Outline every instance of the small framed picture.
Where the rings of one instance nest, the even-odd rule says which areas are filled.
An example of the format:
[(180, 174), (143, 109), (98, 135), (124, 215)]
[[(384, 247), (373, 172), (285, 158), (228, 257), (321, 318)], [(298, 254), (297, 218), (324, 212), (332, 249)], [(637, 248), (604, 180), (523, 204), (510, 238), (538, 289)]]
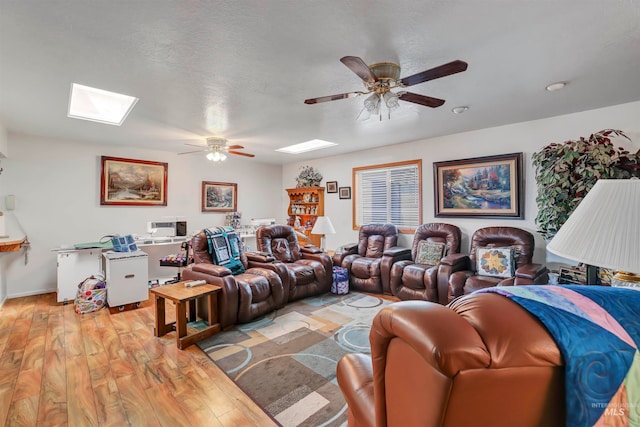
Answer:
[(229, 183), (202, 181), (202, 212), (232, 212), (237, 210), (237, 183)]
[(342, 199), (351, 199), (351, 187), (340, 187), (339, 190), (339, 198)]
[(338, 192), (337, 181), (329, 181), (326, 183), (326, 187), (327, 193), (336, 193)]

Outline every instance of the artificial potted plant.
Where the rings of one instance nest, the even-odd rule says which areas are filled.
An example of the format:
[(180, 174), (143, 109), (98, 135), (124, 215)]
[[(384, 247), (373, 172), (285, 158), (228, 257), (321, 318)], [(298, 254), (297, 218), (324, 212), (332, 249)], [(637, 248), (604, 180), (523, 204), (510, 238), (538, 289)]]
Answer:
[(616, 148), (611, 141), (611, 136), (620, 136), (629, 139), (621, 130), (606, 129), (590, 135), (588, 139), (581, 137), (577, 140), (570, 140), (561, 144), (553, 143), (533, 154), (532, 159), (538, 191), (536, 199), (538, 211), (535, 221), (540, 233), (547, 239), (552, 238), (598, 179), (627, 179), (631, 177), (640, 177), (640, 150), (633, 155), (621, 147)]

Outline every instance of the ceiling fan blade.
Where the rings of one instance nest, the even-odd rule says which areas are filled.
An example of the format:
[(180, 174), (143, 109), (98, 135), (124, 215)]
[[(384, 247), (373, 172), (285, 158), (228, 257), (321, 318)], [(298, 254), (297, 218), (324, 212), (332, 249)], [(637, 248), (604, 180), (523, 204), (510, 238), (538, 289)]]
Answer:
[(306, 104), (314, 104), (318, 103), (349, 98), (359, 94), (360, 93), (354, 92), (350, 92), (352, 93), (346, 93), (334, 95), (315, 98), (307, 99), (303, 102)]
[(411, 102), (417, 104), (434, 108), (438, 107), (444, 104), (446, 100), (426, 96), (409, 92), (404, 92), (406, 93), (400, 95), (399, 99), (404, 101)]
[(227, 146), (224, 148), (229, 149), (244, 149), (244, 147), (240, 145), (229, 145), (231, 146)]
[(188, 143), (184, 143), (184, 145), (186, 145), (196, 147), (206, 148), (207, 147), (201, 144)]
[(410, 86), (431, 80), (443, 77), (465, 71), (468, 65), (466, 62), (460, 60), (456, 60), (451, 62), (413, 75), (401, 79), (400, 82), (405, 86)]
[(231, 150), (227, 152), (230, 154), (239, 155), (249, 157), (255, 157), (255, 155), (253, 154), (241, 152), (235, 151), (231, 151)]
[(377, 81), (377, 78), (367, 65), (361, 58), (353, 56), (346, 56), (340, 59), (340, 61), (364, 81), (369, 83), (373, 83)]
[(210, 150), (208, 148), (204, 148), (200, 150), (191, 151), (187, 152), (178, 153), (178, 155), (189, 154), (201, 152), (205, 152)]

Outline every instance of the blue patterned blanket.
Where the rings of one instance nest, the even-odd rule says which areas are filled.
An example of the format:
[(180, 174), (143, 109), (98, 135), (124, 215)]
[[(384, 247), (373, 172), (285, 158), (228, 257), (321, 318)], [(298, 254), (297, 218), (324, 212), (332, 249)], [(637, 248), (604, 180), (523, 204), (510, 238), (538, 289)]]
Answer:
[(539, 319), (553, 336), (563, 356), (565, 365), (566, 409), (566, 425), (570, 427), (613, 426), (640, 426), (640, 355), (638, 348), (640, 341), (640, 291), (631, 289), (596, 286), (518, 286), (489, 288), (478, 291), (497, 293), (512, 299)]
[(221, 227), (214, 227), (203, 230), (207, 238), (209, 252), (212, 258), (213, 263), (230, 269), (233, 275), (239, 274), (245, 271), (244, 267), (240, 258), (240, 246), (242, 243), (232, 227), (226, 226)]

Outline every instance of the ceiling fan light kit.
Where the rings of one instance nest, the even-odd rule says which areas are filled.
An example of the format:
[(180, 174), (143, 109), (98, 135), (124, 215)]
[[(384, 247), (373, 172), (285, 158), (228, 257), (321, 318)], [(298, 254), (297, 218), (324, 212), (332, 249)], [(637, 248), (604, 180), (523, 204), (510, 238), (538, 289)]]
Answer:
[(378, 63), (368, 66), (361, 58), (353, 56), (345, 56), (339, 60), (363, 80), (365, 91), (359, 91), (308, 99), (303, 102), (311, 104), (349, 98), (355, 96), (372, 94), (364, 100), (364, 107), (357, 119), (367, 119), (371, 114), (379, 115), (381, 121), (382, 119), (380, 104), (384, 101), (389, 113), (399, 107), (399, 100), (434, 108), (444, 105), (444, 100), (414, 93), (403, 91), (395, 93), (391, 89), (402, 89), (406, 87), (465, 71), (469, 65), (465, 62), (458, 60), (400, 79), (401, 68), (398, 64), (387, 62)]
[(217, 137), (208, 137), (206, 140), (207, 147), (193, 144), (185, 144), (192, 146), (200, 147), (200, 149), (198, 150), (180, 153), (178, 154), (189, 154), (201, 152), (208, 152), (206, 158), (214, 163), (219, 163), (225, 161), (227, 158), (227, 154), (241, 155), (247, 157), (255, 157), (255, 155), (248, 153), (237, 151), (235, 150), (243, 149), (244, 147), (240, 145), (227, 145), (227, 138)]

